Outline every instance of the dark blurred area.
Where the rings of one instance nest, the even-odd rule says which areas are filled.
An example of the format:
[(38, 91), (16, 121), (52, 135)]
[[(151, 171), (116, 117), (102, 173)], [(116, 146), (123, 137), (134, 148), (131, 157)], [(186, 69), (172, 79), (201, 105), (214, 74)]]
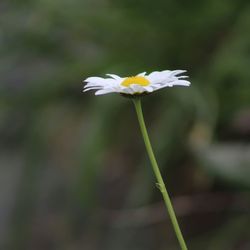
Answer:
[(142, 140), (131, 100), (114, 95), (95, 97), (93, 93), (82, 93), (82, 80), (92, 75), (103, 76), (108, 72), (124, 76), (137, 74), (144, 71), (186, 69), (192, 83), (190, 88), (168, 88), (143, 98), (144, 113), (154, 149), (188, 245), (193, 250), (250, 250), (250, 31), (250, 4), (248, 0), (213, 0), (207, 1), (161, 0), (157, 1), (145, 0), (52, 0), (1, 0), (0, 5), (0, 205), (0, 249), (7, 250), (155, 250), (177, 250), (179, 247), (154, 179)]

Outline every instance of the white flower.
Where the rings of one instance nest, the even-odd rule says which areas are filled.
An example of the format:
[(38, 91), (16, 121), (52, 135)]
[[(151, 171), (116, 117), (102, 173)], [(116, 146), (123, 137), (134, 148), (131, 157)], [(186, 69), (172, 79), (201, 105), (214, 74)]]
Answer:
[(135, 76), (129, 77), (124, 78), (113, 74), (107, 74), (108, 78), (94, 77), (90, 77), (85, 80), (86, 84), (83, 91), (96, 90), (95, 95), (101, 95), (115, 92), (126, 95), (137, 95), (149, 93), (166, 87), (179, 86), (189, 86), (190, 82), (184, 79), (189, 76), (178, 76), (178, 75), (187, 71), (183, 70), (176, 70), (172, 71), (168, 70), (163, 71), (155, 71), (147, 75), (146, 72), (141, 73)]

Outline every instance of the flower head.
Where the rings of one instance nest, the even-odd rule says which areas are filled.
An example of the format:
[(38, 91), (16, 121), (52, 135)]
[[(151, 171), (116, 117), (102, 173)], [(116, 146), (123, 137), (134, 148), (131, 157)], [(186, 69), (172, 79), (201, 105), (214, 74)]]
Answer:
[(141, 73), (135, 76), (127, 77), (122, 77), (112, 74), (107, 74), (108, 78), (94, 77), (90, 77), (85, 80), (86, 84), (84, 87), (84, 92), (91, 90), (97, 90), (94, 95), (101, 95), (115, 92), (126, 95), (132, 95), (130, 96), (137, 95), (146, 94), (166, 87), (179, 86), (189, 86), (190, 82), (184, 79), (189, 76), (178, 76), (185, 72), (185, 70), (176, 70), (172, 71), (168, 70), (163, 71), (155, 71), (147, 75), (146, 72)]

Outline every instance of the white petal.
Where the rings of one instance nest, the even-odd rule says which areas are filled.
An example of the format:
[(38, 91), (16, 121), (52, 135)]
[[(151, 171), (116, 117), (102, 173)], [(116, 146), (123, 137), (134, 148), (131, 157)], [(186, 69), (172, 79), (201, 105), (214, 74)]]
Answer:
[(144, 86), (143, 88), (148, 92), (153, 92), (153, 90), (154, 90), (152, 86)]
[(175, 71), (171, 71), (171, 76), (175, 76), (180, 74), (186, 72), (186, 70), (173, 70)]
[(161, 76), (165, 75), (165, 76), (170, 74), (172, 71), (168, 70), (163, 70), (165, 71), (155, 71), (149, 74), (148, 77), (153, 77), (158, 76), (156, 77)]
[(104, 84), (94, 83), (88, 83), (83, 87), (87, 88), (88, 87), (92, 87), (97, 86), (102, 87), (103, 85)]
[(143, 86), (137, 84), (133, 84), (131, 85), (130, 86), (131, 90), (132, 88), (133, 93), (141, 93), (145, 92), (145, 88), (144, 90)]
[(163, 85), (159, 84), (155, 83), (156, 84), (151, 84), (150, 87), (152, 88), (152, 92), (153, 91), (157, 89)]
[(134, 91), (130, 88), (123, 88), (125, 89), (121, 89), (120, 93), (129, 94), (134, 94)]
[(189, 78), (189, 76), (178, 76), (178, 79)]
[(99, 90), (96, 92), (95, 91), (95, 95), (102, 95), (114, 92), (112, 89), (103, 89)]
[(89, 91), (90, 90), (103, 89), (102, 87), (90, 87), (88, 88), (84, 88), (83, 92)]
[(163, 85), (162, 86), (162, 87), (166, 87), (179, 86), (189, 86), (191, 83), (189, 81), (183, 80), (179, 80), (175, 81), (166, 83)]
[(169, 86), (172, 86), (171, 82), (178, 81), (179, 77), (181, 78), (185, 78), (185, 76), (177, 76), (177, 75), (187, 71), (183, 70), (176, 70), (172, 71), (167, 70), (160, 72), (153, 72), (148, 76), (147, 77), (152, 84), (156, 84), (155, 83), (163, 85), (169, 84)]
[(165, 71), (159, 72), (157, 71), (153, 72), (146, 77), (151, 83), (157, 82), (159, 82), (157, 83), (162, 82), (168, 78), (171, 73), (171, 71), (167, 70)]
[(100, 79), (92, 78), (89, 80), (88, 80), (89, 82), (84, 86), (87, 87), (96, 87), (94, 86), (101, 87), (113, 87), (119, 85), (121, 80), (116, 80), (112, 78), (108, 78), (104, 79), (105, 78)]
[(88, 78), (83, 81), (86, 82), (97, 83), (101, 83), (106, 79), (99, 77), (88, 77)]
[(116, 80), (120, 80), (122, 78), (120, 76), (113, 74), (106, 74), (106, 75), (111, 77)]
[(146, 74), (146, 72), (142, 72), (142, 73), (137, 74), (137, 76), (145, 76)]
[(187, 86), (190, 86), (191, 83), (189, 81), (183, 80), (180, 80), (176, 81), (173, 85)]

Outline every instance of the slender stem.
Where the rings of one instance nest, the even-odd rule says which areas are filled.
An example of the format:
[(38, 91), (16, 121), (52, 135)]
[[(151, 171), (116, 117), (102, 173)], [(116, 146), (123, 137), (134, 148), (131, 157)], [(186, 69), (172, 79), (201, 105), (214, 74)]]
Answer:
[(180, 246), (182, 250), (187, 250), (187, 247), (181, 231), (174, 211), (170, 198), (163, 180), (156, 160), (153, 152), (152, 148), (147, 131), (145, 124), (142, 110), (141, 106), (141, 102), (139, 98), (134, 98), (133, 100), (135, 107), (140, 127), (145, 144), (146, 148), (155, 176), (157, 180), (157, 186), (161, 192), (168, 212), (173, 226), (175, 231), (176, 236), (179, 242)]

